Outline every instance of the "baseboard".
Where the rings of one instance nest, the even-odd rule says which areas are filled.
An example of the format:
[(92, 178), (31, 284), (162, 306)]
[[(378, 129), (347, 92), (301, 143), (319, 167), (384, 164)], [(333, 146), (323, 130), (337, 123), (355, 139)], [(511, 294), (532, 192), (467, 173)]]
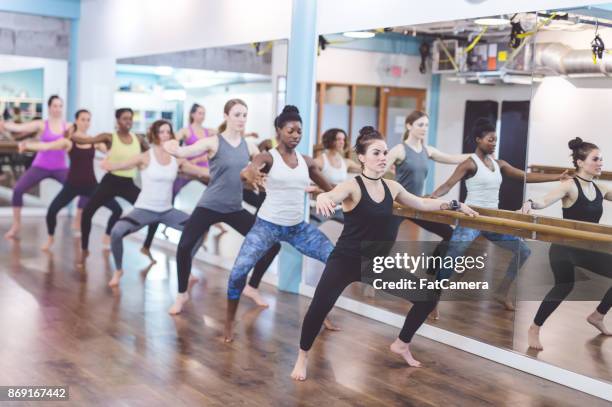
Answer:
[[(448, 345), (461, 350), (513, 368), (606, 400), (612, 401), (612, 384), (564, 369), (519, 353), (490, 345), (425, 323), (417, 332), (417, 335)], [(340, 297), (334, 306), (380, 322), (399, 328), (403, 326), (405, 316), (345, 297)], [(312, 298), (315, 288), (305, 284), (300, 284), (300, 294)]]

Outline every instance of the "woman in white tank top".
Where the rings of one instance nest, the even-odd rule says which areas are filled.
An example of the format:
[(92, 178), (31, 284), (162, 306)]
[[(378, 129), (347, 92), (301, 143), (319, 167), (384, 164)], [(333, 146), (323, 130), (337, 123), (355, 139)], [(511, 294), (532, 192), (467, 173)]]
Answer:
[(301, 139), (302, 133), (302, 120), (296, 107), (292, 106), (285, 106), (282, 112), (275, 120), (275, 126), (279, 139), (278, 147), (257, 155), (241, 174), (243, 181), (255, 188), (263, 186), (265, 178), (266, 197), (258, 213), (255, 224), (246, 236), (238, 254), (230, 275), (228, 285), (228, 305), (225, 329), (225, 338), (229, 343), (233, 338), (233, 324), (240, 297), (245, 286), (248, 273), (269, 248), (282, 241), (287, 242), (303, 254), (316, 259), (322, 262), (326, 261), (333, 248), (333, 244), (324, 234), (311, 224), (305, 222), (306, 189), (312, 180), (326, 192), (333, 188), (324, 178), (312, 158), (301, 154), (295, 150)]
[(361, 167), (353, 161), (343, 157), (347, 135), (344, 131), (338, 128), (334, 128), (326, 130), (322, 136), (322, 142), (324, 150), (319, 156), (314, 159), (322, 174), (328, 182), (334, 186), (339, 184), (347, 179), (349, 171), (357, 173), (361, 171)]
[(111, 248), (115, 262), (116, 270), (108, 286), (117, 287), (123, 272), (122, 262), (123, 250), (122, 239), (127, 235), (135, 232), (148, 225), (162, 223), (175, 229), (182, 230), (185, 222), (190, 216), (186, 213), (174, 208), (172, 203), (173, 193), (173, 184), (177, 177), (179, 170), (196, 177), (207, 176), (209, 171), (186, 160), (178, 160), (165, 151), (160, 144), (174, 138), (171, 124), (165, 120), (157, 120), (151, 127), (147, 135), (152, 148), (124, 162), (119, 163), (106, 160), (102, 162), (102, 168), (108, 171), (112, 171), (139, 168), (141, 174), (142, 188), (134, 205), (134, 209), (126, 216), (120, 219), (114, 226), (111, 232)]
[[(478, 207), (498, 209), (499, 197), (499, 192), (503, 176), (530, 183), (558, 181), (566, 177), (565, 173), (561, 175), (532, 173), (528, 173), (512, 166), (504, 160), (496, 160), (493, 155), (496, 149), (497, 139), (495, 127), (487, 121), (478, 119), (472, 134), (476, 142), (476, 151), (465, 161), (459, 165), (449, 179), (430, 195), (433, 199), (444, 195), (461, 180), (465, 180), (467, 192), (466, 204), (478, 211)], [(530, 255), (530, 250), (521, 238), (513, 235), (496, 233), (459, 226), (454, 230), (446, 256), (458, 257), (462, 255), (476, 238), (481, 235), (496, 244), (512, 251), (513, 255), (501, 284), (497, 290), (496, 297), (509, 310), (514, 310), (513, 301), (509, 296), (510, 286), (519, 270)], [(447, 269), (442, 269), (437, 277), (443, 279), (450, 278), (453, 270)]]

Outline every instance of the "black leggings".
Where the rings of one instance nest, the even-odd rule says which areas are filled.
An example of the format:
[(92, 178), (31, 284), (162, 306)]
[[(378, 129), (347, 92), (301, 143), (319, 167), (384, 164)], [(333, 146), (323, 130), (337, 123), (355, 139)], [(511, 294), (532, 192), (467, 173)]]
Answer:
[[(317, 286), (311, 303), (303, 321), (300, 343), (300, 350), (309, 351), (320, 330), (324, 320), (346, 287), (352, 283), (361, 280), (361, 258), (354, 256), (346, 255), (334, 250), (330, 256), (327, 262), (321, 278)], [(399, 336), (402, 341), (407, 343), (411, 342), (413, 335), (424, 322), (437, 303), (437, 296), (430, 300), (414, 301), (412, 307), (407, 315)]]
[(132, 204), (135, 202), (140, 192), (140, 190), (134, 183), (132, 178), (118, 176), (107, 172), (104, 176), (83, 211), (81, 223), (81, 243), (83, 251), (88, 249), (89, 237), (92, 225), (92, 219), (96, 211), (102, 206), (110, 202), (117, 197), (123, 198)]
[[(570, 293), (574, 287), (575, 277), (574, 267), (580, 267), (600, 275), (612, 278), (612, 255), (610, 254), (569, 247), (560, 245), (552, 244), (549, 253), (550, 264), (554, 275), (555, 283), (553, 287), (548, 293), (540, 306), (534, 319), (534, 324), (541, 327), (547, 319)], [(612, 306), (612, 287), (607, 290), (597, 309), (598, 312), (605, 315), (609, 311)]]
[[(187, 289), (189, 276), (191, 271), (192, 257), (191, 252), (201, 238), (214, 223), (224, 222), (244, 236), (247, 234), (255, 222), (256, 216), (244, 209), (238, 212), (222, 213), (201, 207), (196, 207), (186, 223), (179, 242), (176, 256), (177, 260), (178, 282), (179, 293), (184, 293)], [(257, 288), (263, 275), (270, 265), (281, 247), (279, 243), (277, 243), (265, 253), (255, 266), (249, 284), (252, 288)]]
[[(409, 218), (403, 218), (415, 224), (429, 232), (437, 235), (443, 239), (436, 247), (433, 252), (432, 256), (442, 256), (445, 254), (443, 252), (451, 238), (454, 230), (451, 226), (441, 223), (419, 219)], [(435, 268), (430, 267), (427, 272), (432, 275), (436, 272)]]
[[(73, 186), (67, 183), (66, 183), (51, 203), (46, 216), (46, 221), (49, 235), (53, 236), (55, 231), (57, 220), (57, 215), (61, 209), (68, 205), (75, 197), (80, 196), (90, 197), (94, 194), (97, 184), (90, 186)], [(121, 216), (122, 210), (117, 201), (113, 199), (104, 204), (112, 213), (108, 220), (105, 233), (109, 236), (113, 226)]]

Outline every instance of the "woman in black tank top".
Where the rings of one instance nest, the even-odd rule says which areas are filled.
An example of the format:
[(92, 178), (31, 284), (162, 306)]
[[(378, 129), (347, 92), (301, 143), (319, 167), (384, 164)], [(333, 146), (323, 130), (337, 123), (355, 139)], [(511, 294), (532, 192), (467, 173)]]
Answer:
[[(455, 201), (451, 203), (437, 199), (420, 198), (406, 191), (399, 183), (381, 178), (385, 171), (387, 150), (386, 144), (380, 133), (368, 125), (360, 130), (355, 149), (363, 168), (362, 175), (337, 185), (332, 191), (318, 195), (317, 201), (317, 211), (327, 216), (333, 214), (335, 206), (342, 203), (345, 221), (344, 227), (335, 247), (328, 260), (303, 323), (298, 357), (291, 376), (295, 380), (306, 380), (307, 355), (318, 333), (325, 318), (345, 288), (352, 283), (361, 280), (361, 258), (364, 254), (363, 242), (387, 242), (395, 240), (398, 226), (393, 217), (393, 201), (425, 211), (455, 208), (471, 216), (478, 214), (465, 205)], [(415, 332), (422, 324), (435, 306), (435, 301), (416, 301), (410, 310), (398, 339), (391, 346), (391, 350), (400, 355), (412, 366), (421, 366), (410, 354), (409, 344)]]
[[(528, 200), (523, 207), (523, 213), (529, 213), (531, 209), (544, 209), (561, 199), (563, 206), (563, 218), (579, 221), (598, 223), (603, 213), (603, 199), (612, 201), (612, 190), (604, 185), (598, 185), (592, 180), (602, 174), (602, 159), (600, 149), (595, 145), (576, 138), (568, 143), (571, 150), (576, 173), (574, 180), (560, 183), (558, 187), (541, 198)], [(589, 270), (597, 274), (612, 278), (612, 254), (552, 244), (549, 252), (549, 256), (555, 282), (553, 287), (547, 294), (540, 306), (528, 333), (528, 346), (535, 349), (543, 349), (539, 336), (541, 327), (548, 318), (571, 292), (575, 281), (574, 270), (576, 266)], [(607, 291), (596, 310), (587, 317), (587, 321), (605, 335), (612, 335), (604, 323), (604, 317), (612, 306), (612, 286)]]

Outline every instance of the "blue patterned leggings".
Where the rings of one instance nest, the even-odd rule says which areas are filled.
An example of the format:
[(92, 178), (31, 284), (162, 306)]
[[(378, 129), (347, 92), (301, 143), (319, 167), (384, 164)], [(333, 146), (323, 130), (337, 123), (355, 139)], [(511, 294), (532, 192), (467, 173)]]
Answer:
[(238, 300), (246, 283), (247, 275), (257, 262), (273, 245), (282, 241), (287, 242), (304, 255), (318, 260), (325, 263), (333, 248), (333, 244), (322, 232), (312, 225), (304, 222), (291, 226), (282, 226), (269, 222), (257, 217), (256, 222), (246, 236), (231, 272), (228, 284), (228, 300)]

